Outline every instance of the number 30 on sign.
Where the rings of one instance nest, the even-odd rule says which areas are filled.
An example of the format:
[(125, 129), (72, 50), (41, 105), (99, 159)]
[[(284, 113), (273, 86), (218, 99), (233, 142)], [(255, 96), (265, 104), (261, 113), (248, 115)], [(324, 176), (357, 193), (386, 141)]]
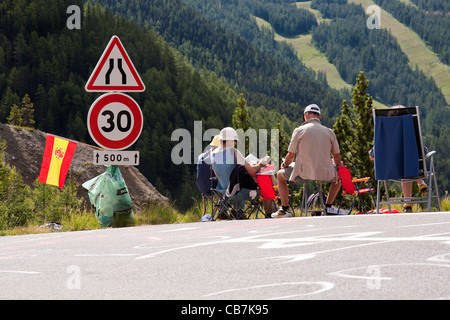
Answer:
[(131, 146), (139, 137), (142, 131), (143, 125), (143, 118), (141, 109), (134, 99), (122, 93), (109, 93), (99, 97), (92, 105), (89, 111), (87, 120), (88, 124), (88, 130), (93, 140), (100, 146), (109, 150), (123, 150)]

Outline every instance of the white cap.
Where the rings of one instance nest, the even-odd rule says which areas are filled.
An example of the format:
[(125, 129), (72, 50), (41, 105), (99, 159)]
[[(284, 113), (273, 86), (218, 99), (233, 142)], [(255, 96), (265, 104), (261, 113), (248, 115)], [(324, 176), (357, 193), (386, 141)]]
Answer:
[(311, 104), (309, 105), (305, 108), (304, 113), (310, 112), (319, 113), (317, 114), (321, 115), (320, 108), (315, 104)]
[(238, 138), (236, 130), (230, 127), (226, 127), (221, 130), (219, 136), (220, 141), (231, 141), (229, 140), (237, 141), (238, 139)]

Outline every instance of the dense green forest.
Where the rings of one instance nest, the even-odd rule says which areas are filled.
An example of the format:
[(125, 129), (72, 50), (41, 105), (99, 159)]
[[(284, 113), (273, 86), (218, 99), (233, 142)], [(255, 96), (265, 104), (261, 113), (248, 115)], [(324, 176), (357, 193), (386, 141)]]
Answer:
[(206, 70), (200, 73), (186, 63), (184, 57), (171, 47), (154, 31), (140, 27), (124, 18), (116, 17), (99, 6), (85, 5), (81, 30), (69, 30), (66, 26), (67, 6), (75, 4), (83, 8), (82, 1), (35, 0), (31, 1), (8, 1), (0, 3), (0, 72), (0, 121), (5, 123), (13, 105), (19, 105), (23, 97), (28, 93), (34, 105), (35, 127), (44, 131), (78, 140), (92, 143), (86, 128), (87, 111), (98, 95), (85, 92), (84, 85), (112, 35), (116, 34), (120, 37), (147, 87), (146, 92), (134, 95), (143, 110), (145, 127), (135, 147), (141, 154), (140, 171), (163, 192), (168, 191), (173, 198), (183, 204), (182, 199), (192, 197), (192, 185), (195, 181), (194, 170), (186, 166), (176, 166), (171, 163), (170, 152), (174, 144), (171, 140), (171, 132), (177, 128), (185, 128), (192, 132), (194, 121), (201, 120), (205, 128), (220, 128), (230, 124), (237, 97), (236, 93), (221, 79)]
[[(262, 51), (251, 42), (236, 34), (229, 32), (224, 28), (205, 18), (195, 10), (180, 0), (157, 0), (147, 1), (131, 0), (120, 4), (114, 0), (96, 0), (103, 6), (115, 13), (128, 18), (148, 28), (157, 30), (167, 41), (178, 49), (197, 68), (205, 68), (213, 71), (220, 77), (225, 77), (235, 91), (243, 92), (249, 105), (254, 106), (264, 106), (285, 115), (292, 120), (296, 121), (301, 120), (303, 107), (313, 102), (328, 108), (324, 109), (327, 121), (337, 116), (342, 99), (339, 93), (324, 87), (316, 80), (314, 72), (300, 65), (297, 70), (282, 60)], [(215, 5), (224, 9), (233, 3), (226, 1), (218, 2), (202, 1), (202, 5), (207, 6)]]
[[(450, 137), (450, 110), (440, 90), (433, 81), (416, 68), (411, 68), (407, 57), (401, 50), (395, 38), (386, 29), (371, 30), (366, 27), (367, 16), (363, 7), (355, 4), (349, 4), (347, 0), (312, 0), (311, 7), (317, 10), (330, 21), (311, 28), (310, 33), (317, 48), (326, 54), (328, 60), (334, 64), (345, 81), (352, 85), (360, 71), (364, 71), (369, 83), (368, 94), (387, 105), (395, 105), (420, 106), (425, 143), (438, 152), (437, 156), (441, 186), (450, 186), (450, 153), (447, 142)], [(266, 30), (260, 30), (252, 16), (258, 14), (254, 7), (269, 5), (289, 7), (294, 13), (293, 1), (285, 0), (270, 1), (266, 0), (255, 2), (250, 0), (218, 1), (182, 0), (200, 12), (206, 17), (230, 31), (236, 33), (250, 41), (266, 52), (283, 59), (283, 54), (293, 52), (292, 48), (282, 48), (283, 44), (273, 44), (273, 34)], [(423, 2), (416, 1), (423, 9), (447, 11), (448, 7), (438, 5), (443, 1)], [(446, 35), (449, 29), (441, 24), (437, 28), (427, 25), (425, 30), (429, 34)], [(298, 66), (302, 61), (286, 60), (294, 69), (302, 72)], [(351, 100), (345, 92), (339, 92), (347, 101)], [(260, 16), (267, 20), (268, 16)], [(267, 41), (259, 41), (264, 37)], [(335, 115), (332, 111), (329, 115)]]
[(317, 22), (315, 16), (310, 11), (303, 9), (299, 9), (289, 1), (267, 1), (262, 0), (257, 2), (253, 1), (244, 1), (247, 6), (252, 10), (252, 14), (269, 22), (276, 32), (287, 37), (307, 33), (315, 26), (317, 26)]
[[(188, 207), (199, 194), (196, 188), (191, 188), (195, 181), (195, 166), (175, 166), (171, 160), (171, 150), (178, 141), (171, 141), (171, 133), (179, 127), (193, 132), (194, 121), (202, 121), (203, 130), (231, 125), (231, 119), (239, 95), (220, 77), (204, 68), (194, 69), (179, 52), (174, 49), (155, 31), (141, 27), (123, 17), (116, 17), (98, 5), (84, 4), (80, 1), (66, 1), (34, 0), (30, 1), (7, 1), (0, 4), (0, 79), (0, 122), (7, 122), (14, 106), (20, 106), (23, 97), (29, 97), (34, 107), (35, 127), (44, 131), (84, 142), (93, 143), (87, 131), (86, 118), (90, 106), (100, 94), (88, 93), (84, 90), (84, 85), (112, 35), (119, 35), (147, 87), (146, 92), (132, 95), (141, 106), (144, 117), (144, 129), (137, 143), (133, 148), (140, 151), (141, 159), (139, 169), (161, 192), (169, 196), (180, 207)], [(289, 132), (294, 126), (285, 116), (260, 106), (251, 115), (252, 127), (275, 128), (279, 122)], [(69, 30), (66, 26), (66, 21), (69, 16), (66, 12), (68, 5), (78, 5), (83, 11), (81, 29)]]
[[(140, 170), (161, 192), (169, 196), (181, 208), (189, 207), (199, 194), (195, 186), (195, 165), (173, 165), (170, 151), (179, 142), (170, 140), (172, 132), (179, 127), (194, 132), (194, 121), (201, 121), (203, 130), (231, 125), (233, 112), (238, 103), (239, 93), (243, 93), (250, 110), (250, 125), (254, 128), (275, 128), (279, 122), (288, 135), (301, 120), (304, 105), (318, 103), (324, 112), (323, 124), (331, 127), (341, 111), (342, 100), (350, 94), (330, 89), (326, 84), (326, 75), (317, 75), (302, 64), (291, 47), (275, 42), (273, 31), (258, 28), (253, 16), (261, 15), (276, 26), (277, 32), (287, 35), (311, 33), (316, 44), (338, 68), (339, 72), (352, 85), (361, 70), (369, 81), (369, 94), (387, 104), (420, 105), (426, 145), (438, 151), (436, 159), (440, 185), (446, 189), (450, 187), (450, 153), (448, 149), (450, 110), (437, 86), (419, 71), (409, 68), (406, 57), (387, 30), (368, 30), (365, 26), (364, 8), (341, 1), (313, 1), (313, 6), (332, 21), (328, 24), (317, 25), (308, 11), (296, 9), (290, 0), (237, 0), (217, 1), (195, 0), (166, 0), (128, 1), (98, 0), (85, 3), (81, 0), (8, 0), (0, 2), (0, 122), (7, 122), (14, 104), (18, 106), (27, 93), (34, 105), (35, 127), (47, 132), (93, 144), (86, 127), (86, 117), (90, 106), (99, 94), (85, 92), (84, 86), (112, 34), (119, 36), (146, 85), (145, 93), (132, 94), (141, 107), (144, 115), (144, 129), (133, 149), (141, 152)], [(66, 26), (68, 5), (76, 5), (82, 8), (81, 29), (70, 30)]]
[(439, 56), (441, 61), (450, 66), (450, 20), (447, 14), (450, 14), (450, 2), (439, 1), (412, 1), (418, 5), (417, 8), (397, 0), (375, 0), (376, 3), (392, 14), (395, 18), (409, 27), (419, 35)]
[(412, 70), (408, 63), (408, 59), (402, 51), (395, 38), (385, 29), (369, 29), (365, 27), (367, 17), (363, 8), (354, 4), (349, 4), (341, 0), (313, 0), (312, 7), (321, 11), (325, 18), (332, 19), (331, 23), (323, 23), (312, 32), (313, 40), (317, 47), (327, 55), (328, 60), (336, 66), (343, 79), (348, 83), (352, 83), (360, 71), (364, 71), (371, 84), (371, 93), (374, 98), (387, 105), (401, 104), (406, 105), (418, 105), (426, 109), (424, 116), (428, 116), (428, 111), (434, 109), (439, 105), (443, 107), (447, 105), (442, 93), (436, 86), (434, 82), (417, 69)]
[[(388, 105), (399, 104), (416, 104), (428, 109), (436, 105), (447, 105), (441, 92), (436, 86), (433, 81), (420, 72), (413, 69), (409, 66), (407, 57), (401, 50), (395, 38), (391, 36), (388, 30), (369, 30), (366, 26), (367, 15), (361, 5), (349, 4), (347, 0), (313, 0), (310, 6), (320, 11), (323, 17), (332, 20), (331, 24), (323, 23), (317, 27), (312, 27), (310, 32), (313, 36), (317, 47), (326, 54), (330, 61), (336, 65), (342, 77), (348, 84), (352, 85), (360, 71), (364, 71), (371, 82), (370, 93), (374, 98)], [(259, 37), (271, 37), (266, 30), (260, 31), (253, 16), (258, 12), (254, 7), (271, 5), (289, 8), (291, 13), (298, 11), (289, 0), (268, 1), (258, 1), (256, 6), (254, 1), (247, 0), (233, 1), (218, 1), (182, 0), (200, 12), (206, 17), (230, 31), (240, 35), (264, 50), (269, 50), (260, 46)], [(298, 64), (299, 60), (286, 62), (295, 68)], [(269, 42), (272, 47), (272, 52), (281, 52), (276, 46)], [(266, 15), (260, 17), (267, 19)], [(286, 49), (283, 53), (290, 52)]]
[[(437, 87), (433, 80), (427, 77), (417, 68), (412, 69), (409, 65), (407, 57), (401, 50), (397, 42), (387, 29), (373, 30), (364, 27), (367, 18), (362, 7), (354, 4), (348, 4), (346, 0), (313, 0), (311, 7), (321, 11), (325, 18), (332, 19), (330, 23), (323, 23), (313, 30), (312, 35), (313, 40), (317, 47), (326, 54), (328, 60), (334, 64), (345, 81), (350, 83), (357, 76), (360, 71), (364, 71), (366, 77), (370, 82), (370, 94), (376, 99), (388, 105), (420, 106), (423, 132), (425, 144), (437, 152), (440, 185), (447, 189), (450, 182), (450, 151), (448, 147), (448, 142), (450, 138), (450, 108), (446, 102), (441, 91)], [(441, 30), (445, 34), (446, 30)]]

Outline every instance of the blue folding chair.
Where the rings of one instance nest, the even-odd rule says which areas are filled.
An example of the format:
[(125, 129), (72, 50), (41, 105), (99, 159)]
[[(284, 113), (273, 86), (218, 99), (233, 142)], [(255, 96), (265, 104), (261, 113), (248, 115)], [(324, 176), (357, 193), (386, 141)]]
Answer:
[(203, 205), (203, 216), (207, 215), (206, 213), (207, 203), (211, 203), (211, 210), (210, 217), (213, 221), (217, 215), (218, 201), (215, 196), (214, 191), (218, 183), (217, 177), (216, 177), (211, 165), (211, 151), (207, 151), (199, 156), (197, 163), (197, 186), (202, 195)]

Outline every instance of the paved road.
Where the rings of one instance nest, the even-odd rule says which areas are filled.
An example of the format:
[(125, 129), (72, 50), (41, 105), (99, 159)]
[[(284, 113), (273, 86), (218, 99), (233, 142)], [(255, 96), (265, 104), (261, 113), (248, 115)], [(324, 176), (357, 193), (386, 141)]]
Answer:
[(434, 213), (345, 216), (212, 222), (113, 229), (6, 237), (0, 237), (0, 299), (191, 299), (195, 300), (280, 299), (450, 299), (450, 213)]

